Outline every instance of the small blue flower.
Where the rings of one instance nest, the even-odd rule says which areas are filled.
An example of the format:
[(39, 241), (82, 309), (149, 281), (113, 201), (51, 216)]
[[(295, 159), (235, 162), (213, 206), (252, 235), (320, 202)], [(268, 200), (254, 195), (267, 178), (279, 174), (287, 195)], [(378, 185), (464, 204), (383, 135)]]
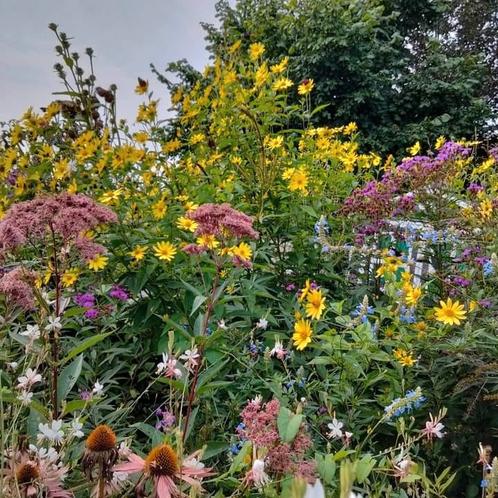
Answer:
[(493, 263), (489, 260), (484, 263), (482, 268), (484, 277), (489, 277), (494, 271)]
[(485, 479), (483, 479), (482, 481), (481, 479), (480, 487), (483, 488), (487, 488), (489, 484), (489, 481)]

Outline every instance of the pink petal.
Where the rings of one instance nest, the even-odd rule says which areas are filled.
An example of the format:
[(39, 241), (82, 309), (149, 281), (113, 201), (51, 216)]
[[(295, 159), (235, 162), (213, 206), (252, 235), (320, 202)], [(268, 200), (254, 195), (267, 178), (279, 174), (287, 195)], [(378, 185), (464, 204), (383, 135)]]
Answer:
[(176, 489), (176, 487), (172, 480), (167, 476), (159, 476), (155, 481), (155, 486), (156, 490), (157, 498), (171, 498), (172, 494)]
[(128, 457), (128, 462), (122, 463), (114, 466), (113, 471), (133, 473), (139, 472), (143, 471), (145, 466), (145, 462), (142, 458), (132, 452)]

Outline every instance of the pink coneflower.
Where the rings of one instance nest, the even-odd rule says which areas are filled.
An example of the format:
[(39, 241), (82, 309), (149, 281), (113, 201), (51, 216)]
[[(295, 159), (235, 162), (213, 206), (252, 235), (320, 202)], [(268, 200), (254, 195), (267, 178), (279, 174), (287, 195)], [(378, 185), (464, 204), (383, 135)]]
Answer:
[(214, 475), (210, 468), (205, 468), (203, 464), (198, 461), (199, 452), (194, 453), (181, 462), (173, 448), (167, 444), (163, 444), (153, 448), (145, 459), (133, 453), (128, 454), (128, 462), (116, 465), (113, 470), (115, 472), (138, 473), (143, 473), (137, 484), (136, 491), (138, 495), (144, 496), (144, 491), (147, 480), (152, 480), (153, 484), (153, 498), (169, 498), (182, 496), (179, 486), (184, 482), (201, 490), (201, 480), (205, 477)]
[(20, 496), (24, 498), (43, 496), (47, 498), (73, 498), (72, 492), (63, 489), (61, 484), (67, 469), (58, 465), (53, 459), (40, 457), (40, 454), (33, 454), (22, 452), (15, 452), (12, 456), (7, 470), (5, 474), (4, 487), (3, 491), (6, 496)]

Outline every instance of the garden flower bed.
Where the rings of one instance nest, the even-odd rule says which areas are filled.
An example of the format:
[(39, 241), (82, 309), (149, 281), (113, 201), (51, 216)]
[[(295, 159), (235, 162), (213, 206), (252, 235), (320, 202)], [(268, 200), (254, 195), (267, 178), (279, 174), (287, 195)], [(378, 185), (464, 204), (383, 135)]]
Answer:
[[(167, 498), (179, 496), (361, 497), (455, 496), (465, 489), (493, 496), (498, 487), (498, 463), (490, 446), (496, 421), (496, 237), (498, 205), (496, 198), (498, 149), (467, 140), (440, 139), (423, 147), (417, 142), (403, 158), (385, 157), (359, 147), (360, 122), (336, 127), (313, 126), (313, 80), (291, 81), (286, 58), (270, 65), (262, 43), (232, 45), (194, 85), (177, 84), (170, 97), (177, 119), (168, 127), (157, 119), (158, 100), (146, 80), (139, 79), (135, 91), (142, 99), (134, 126), (120, 124), (115, 114), (116, 90), (97, 87), (58, 31), (65, 60), (75, 78), (66, 100), (53, 100), (40, 115), (31, 110), (3, 127), (0, 151), (0, 272), (2, 365), (0, 375), (2, 496), (89, 497), (131, 496)], [(291, 92), (299, 96), (299, 106), (287, 100)]]

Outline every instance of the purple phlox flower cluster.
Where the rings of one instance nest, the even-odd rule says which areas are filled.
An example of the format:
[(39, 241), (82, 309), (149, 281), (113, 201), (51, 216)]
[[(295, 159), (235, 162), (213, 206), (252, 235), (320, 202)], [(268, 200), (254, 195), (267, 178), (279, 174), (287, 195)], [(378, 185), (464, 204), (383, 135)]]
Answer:
[(175, 424), (176, 420), (175, 416), (168, 410), (163, 410), (160, 408), (158, 408), (155, 413), (159, 420), (156, 422), (155, 427), (158, 430), (165, 432), (169, 429)]
[(484, 186), (483, 188), (480, 184), (474, 183), (470, 183), (467, 189), (468, 192), (475, 195), (484, 190)]
[(73, 299), (78, 306), (85, 308), (85, 312), (84, 314), (85, 318), (92, 320), (97, 318), (100, 313), (96, 305), (96, 300), (95, 296), (91, 293), (82, 293), (75, 295)]
[(115, 284), (114, 284), (109, 292), (109, 296), (115, 299), (117, 299), (121, 301), (127, 301), (129, 298), (129, 294), (127, 290), (122, 286)]
[(425, 396), (423, 396), (421, 388), (418, 387), (414, 390), (409, 390), (403, 398), (397, 398), (390, 404), (384, 408), (385, 415), (386, 419), (389, 419), (401, 416), (410, 413), (414, 410), (420, 408), (426, 400)]
[(345, 214), (360, 214), (366, 218), (366, 223), (357, 230), (357, 243), (363, 243), (367, 236), (379, 232), (386, 220), (412, 211), (416, 208), (417, 192), (428, 187), (432, 183), (445, 178), (444, 167), (451, 164), (455, 159), (468, 157), (472, 150), (450, 141), (446, 142), (435, 157), (425, 156), (415, 156), (405, 160), (393, 170), (386, 171), (381, 180), (369, 182), (362, 187), (356, 189), (345, 201), (341, 210)]
[(21, 308), (27, 311), (31, 310), (35, 308), (35, 299), (33, 290), (35, 283), (36, 277), (35, 273), (22, 267), (17, 267), (5, 273), (4, 273), (0, 279), (0, 293), (6, 295), (8, 299), (13, 305)]
[(95, 301), (95, 296), (91, 293), (86, 292), (88, 293), (84, 293), (76, 294), (73, 299), (75, 303), (79, 306), (87, 308), (93, 307), (95, 305), (96, 299)]
[(4, 253), (24, 245), (29, 241), (44, 242), (47, 237), (55, 236), (61, 239), (63, 245), (73, 244), (83, 258), (87, 260), (103, 252), (104, 248), (83, 235), (87, 231), (93, 229), (102, 224), (117, 221), (115, 213), (106, 207), (98, 204), (88, 197), (80, 194), (63, 193), (50, 196), (42, 195), (30, 200), (12, 205), (0, 222), (0, 253)]
[(493, 158), (497, 163), (498, 161), (498, 147), (495, 147), (491, 149), (490, 148), (489, 153), (490, 157), (494, 157)]

